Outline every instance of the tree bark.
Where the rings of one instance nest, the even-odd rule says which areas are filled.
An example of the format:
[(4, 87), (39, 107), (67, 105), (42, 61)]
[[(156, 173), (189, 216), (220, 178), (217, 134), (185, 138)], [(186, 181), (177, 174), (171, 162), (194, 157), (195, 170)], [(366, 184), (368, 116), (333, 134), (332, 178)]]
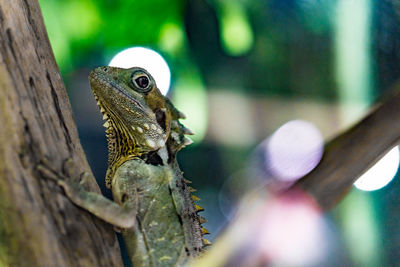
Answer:
[[(54, 169), (61, 173), (63, 162), (67, 159), (71, 159), (77, 174), (90, 170), (78, 137), (74, 120), (66, 92), (49, 43), (39, 6), (37, 0), (0, 0), (0, 7), (0, 182), (0, 266), (122, 266), (118, 243), (112, 227), (72, 204), (53, 181), (41, 178), (35, 167), (46, 158)], [(94, 179), (90, 189), (100, 192)]]

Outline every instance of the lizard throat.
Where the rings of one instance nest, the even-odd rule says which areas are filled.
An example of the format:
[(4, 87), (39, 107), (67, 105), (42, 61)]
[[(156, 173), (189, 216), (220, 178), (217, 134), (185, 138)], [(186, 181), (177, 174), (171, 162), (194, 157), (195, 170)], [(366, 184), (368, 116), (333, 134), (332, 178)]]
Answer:
[(140, 155), (135, 149), (136, 147), (134, 138), (130, 135), (122, 125), (116, 125), (112, 120), (108, 120), (107, 123), (106, 135), (108, 144), (108, 169), (106, 177), (106, 183), (107, 187), (111, 188), (112, 177), (114, 176), (115, 171), (120, 165), (126, 161)]
[(95, 98), (100, 110), (103, 115), (103, 119), (106, 120), (104, 124), (108, 146), (108, 168), (106, 176), (106, 186), (111, 189), (112, 178), (114, 174), (116, 169), (125, 161), (137, 156), (141, 153), (136, 152), (136, 143), (134, 138), (131, 134), (126, 128), (123, 123), (120, 123), (116, 115), (100, 102), (96, 94), (94, 93)]

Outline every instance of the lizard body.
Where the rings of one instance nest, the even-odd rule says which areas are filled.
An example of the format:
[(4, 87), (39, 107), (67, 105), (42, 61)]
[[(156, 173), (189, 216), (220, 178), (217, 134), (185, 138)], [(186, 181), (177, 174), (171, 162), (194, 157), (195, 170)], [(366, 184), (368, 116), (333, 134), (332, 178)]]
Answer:
[[(184, 178), (176, 160), (176, 153), (192, 141), (184, 135), (194, 134), (178, 121), (185, 116), (177, 110), (168, 99), (161, 94), (153, 78), (146, 70), (139, 68), (126, 69), (110, 67), (98, 67), (91, 72), (89, 79), (92, 90), (105, 122), (109, 153), (108, 168), (106, 175), (106, 185), (112, 190), (114, 203), (101, 195), (86, 191), (82, 185), (74, 183), (67, 179), (55, 178), (71, 201), (104, 220), (120, 228), (127, 248), (128, 255), (133, 266), (182, 266), (201, 253), (209, 241), (201, 237), (209, 232), (200, 225), (206, 220), (197, 214), (202, 208), (193, 202), (199, 198), (191, 195), (192, 189)], [(44, 168), (40, 168), (43, 174), (50, 177)]]
[(123, 229), (122, 234), (133, 266), (171, 266), (177, 264), (182, 265), (188, 258), (196, 256), (202, 251), (204, 246), (200, 218), (197, 214), (198, 210), (192, 199), (190, 188), (186, 184), (176, 160), (176, 152), (192, 141), (183, 135), (192, 133), (179, 123), (178, 119), (184, 116), (160, 93), (152, 76), (143, 69), (138, 68), (126, 69), (107, 67), (101, 67), (92, 71), (89, 78), (94, 95), (106, 121), (105, 125), (109, 147), (109, 166), (106, 176), (107, 185), (112, 189), (114, 200), (121, 205), (136, 206), (137, 212), (135, 225), (131, 228)]

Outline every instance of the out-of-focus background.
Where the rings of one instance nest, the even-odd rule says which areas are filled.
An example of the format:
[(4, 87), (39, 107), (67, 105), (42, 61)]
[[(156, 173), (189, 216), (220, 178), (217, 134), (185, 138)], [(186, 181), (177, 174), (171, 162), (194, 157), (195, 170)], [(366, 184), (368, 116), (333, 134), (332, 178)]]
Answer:
[[(240, 189), (243, 178), (242, 171), (250, 166), (255, 148), (286, 122), (294, 120), (307, 121), (319, 130), (324, 140), (328, 140), (362, 117), (376, 100), (398, 84), (400, 75), (400, 5), (398, 1), (380, 0), (171, 0), (39, 0), (56, 59), (67, 87), (82, 143), (93, 171), (106, 196), (111, 194), (103, 187), (107, 161), (106, 141), (101, 116), (90, 90), (87, 78), (90, 70), (98, 66), (109, 64), (116, 54), (131, 47), (144, 47), (157, 52), (166, 60), (171, 74), (168, 95), (176, 106), (188, 116), (183, 123), (195, 132), (194, 143), (181, 151), (178, 158), (186, 177), (191, 180), (205, 210), (202, 214), (209, 221), (204, 225), (211, 233), (209, 239), (213, 240), (229, 222), (236, 191)], [(374, 172), (370, 182), (379, 184), (362, 185), (371, 192), (354, 188), (324, 219), (330, 233), (327, 237), (331, 246), (326, 257), (331, 266), (347, 265), (368, 266), (397, 265), (400, 259), (400, 184), (398, 177), (391, 180), (398, 168), (398, 149), (387, 166)], [(384, 179), (390, 181), (387, 185), (378, 183)]]

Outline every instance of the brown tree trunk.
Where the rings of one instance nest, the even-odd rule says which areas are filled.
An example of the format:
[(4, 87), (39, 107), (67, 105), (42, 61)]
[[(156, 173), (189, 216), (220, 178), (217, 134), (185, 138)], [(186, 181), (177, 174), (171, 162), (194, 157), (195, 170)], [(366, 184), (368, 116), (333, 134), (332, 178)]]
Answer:
[[(54, 168), (61, 173), (62, 164), (67, 159), (72, 159), (77, 173), (90, 170), (80, 143), (67, 95), (51, 49), (37, 0), (0, 0), (0, 160), (0, 266), (121, 266), (122, 262), (116, 237), (111, 227), (73, 204), (61, 193), (61, 189), (52, 181), (41, 178), (36, 169), (37, 164), (46, 158)], [(100, 192), (94, 180), (92, 189)]]

